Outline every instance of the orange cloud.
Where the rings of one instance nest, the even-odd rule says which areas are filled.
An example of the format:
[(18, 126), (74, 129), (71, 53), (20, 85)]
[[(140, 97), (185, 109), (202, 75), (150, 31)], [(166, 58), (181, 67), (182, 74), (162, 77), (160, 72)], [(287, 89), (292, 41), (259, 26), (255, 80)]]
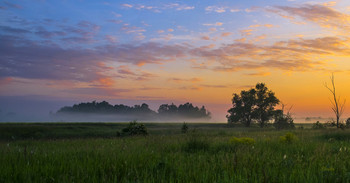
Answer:
[(229, 32), (223, 32), (221, 35), (221, 37), (226, 37), (231, 35), (233, 33)]
[(247, 39), (246, 38), (243, 38), (234, 40), (236, 42), (244, 43)]
[(269, 28), (276, 27), (272, 24), (254, 24), (256, 25), (251, 25), (248, 27), (254, 28), (261, 27), (265, 27)]
[(114, 85), (114, 80), (110, 78), (106, 77), (104, 78), (100, 78), (96, 81), (99, 81), (97, 82), (106, 87), (110, 87)]
[(201, 39), (204, 40), (210, 40), (210, 37), (208, 36), (202, 36)]
[(241, 30), (240, 32), (242, 36), (247, 36), (252, 34), (252, 31), (255, 31), (252, 29), (244, 29), (246, 30)]
[(13, 78), (11, 77), (6, 77), (4, 78), (0, 78), (0, 86), (10, 84), (13, 80)]
[(257, 72), (255, 73), (251, 73), (245, 75), (252, 76), (268, 76), (272, 73), (268, 72)]
[(192, 78), (188, 79), (178, 78), (171, 78), (167, 80), (172, 81), (178, 83), (187, 82), (196, 83), (202, 81), (202, 79), (200, 78)]
[[(335, 5), (335, 2), (331, 2), (324, 4), (306, 4), (299, 6), (294, 7), (286, 6), (277, 6), (272, 9), (267, 10), (274, 13), (275, 13), (283, 17), (291, 20), (295, 20), (294, 16), (297, 16), (307, 21), (315, 23), (322, 27), (326, 28), (341, 29), (346, 31), (350, 31), (350, 15), (340, 12), (332, 8), (331, 6)], [(288, 14), (292, 16), (284, 15)]]

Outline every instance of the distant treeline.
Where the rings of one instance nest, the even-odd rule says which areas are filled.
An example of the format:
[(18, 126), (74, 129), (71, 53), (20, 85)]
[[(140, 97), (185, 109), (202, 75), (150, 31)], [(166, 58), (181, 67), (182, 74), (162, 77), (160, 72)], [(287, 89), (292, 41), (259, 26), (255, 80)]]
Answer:
[(88, 114), (109, 115), (130, 116), (134, 116), (139, 117), (140, 120), (147, 119), (154, 119), (173, 118), (180, 119), (178, 118), (190, 119), (203, 118), (210, 119), (211, 115), (209, 111), (208, 112), (204, 106), (200, 107), (195, 106), (191, 103), (180, 104), (179, 106), (172, 104), (164, 104), (160, 105), (157, 112), (150, 109), (148, 104), (144, 103), (140, 105), (129, 106), (122, 104), (112, 105), (105, 101), (99, 102), (94, 101), (92, 102), (82, 103), (71, 106), (67, 106), (63, 107), (57, 111), (56, 115), (65, 114)]

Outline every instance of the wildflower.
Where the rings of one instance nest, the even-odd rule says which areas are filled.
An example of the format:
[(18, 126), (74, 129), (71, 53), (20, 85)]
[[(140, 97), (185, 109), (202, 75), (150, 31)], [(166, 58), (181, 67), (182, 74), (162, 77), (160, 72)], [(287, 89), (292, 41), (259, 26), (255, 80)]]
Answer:
[(286, 153), (283, 157), (283, 159), (286, 159), (287, 157)]

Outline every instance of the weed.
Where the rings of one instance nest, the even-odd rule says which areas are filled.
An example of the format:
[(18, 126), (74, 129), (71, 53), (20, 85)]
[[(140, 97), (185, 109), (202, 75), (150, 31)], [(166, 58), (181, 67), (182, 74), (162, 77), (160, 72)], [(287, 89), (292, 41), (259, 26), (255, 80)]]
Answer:
[(254, 145), (255, 141), (253, 138), (246, 137), (236, 138), (238, 137), (233, 137), (229, 140), (230, 144), (239, 145)]
[(297, 139), (297, 137), (295, 136), (296, 135), (290, 132), (286, 133), (284, 136), (280, 136), (280, 142), (285, 143), (292, 143), (296, 141)]
[(187, 123), (184, 122), (181, 128), (181, 132), (183, 133), (187, 133), (187, 132), (189, 128), (187, 124)]
[(128, 126), (122, 130), (123, 134), (126, 135), (148, 135), (148, 133), (147, 129), (144, 124), (139, 124), (135, 121), (131, 122), (130, 122)]

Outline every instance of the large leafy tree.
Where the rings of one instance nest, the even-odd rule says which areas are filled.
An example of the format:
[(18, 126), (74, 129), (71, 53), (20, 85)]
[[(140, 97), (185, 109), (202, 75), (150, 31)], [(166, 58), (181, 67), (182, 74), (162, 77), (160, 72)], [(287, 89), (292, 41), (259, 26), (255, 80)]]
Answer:
[(275, 114), (275, 107), (279, 102), (279, 101), (273, 92), (266, 87), (264, 83), (258, 83), (255, 87), (247, 91), (243, 90), (238, 94), (234, 93), (232, 101), (233, 107), (228, 110), (229, 115), (226, 116), (229, 123), (235, 123), (240, 122), (248, 126), (252, 125), (250, 124), (255, 121), (259, 123), (261, 127), (264, 127), (268, 121), (272, 119)]
[(275, 112), (275, 107), (279, 102), (279, 101), (273, 92), (266, 87), (264, 83), (258, 83), (255, 88), (256, 92), (256, 104), (254, 112), (255, 113), (255, 117), (262, 128), (263, 127), (264, 127), (269, 120), (274, 116)]

